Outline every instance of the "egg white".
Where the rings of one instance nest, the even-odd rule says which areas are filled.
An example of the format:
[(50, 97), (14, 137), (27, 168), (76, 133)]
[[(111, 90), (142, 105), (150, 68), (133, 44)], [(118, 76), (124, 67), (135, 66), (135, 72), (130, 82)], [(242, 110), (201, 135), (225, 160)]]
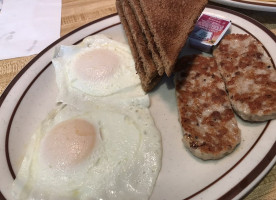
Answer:
[(81, 101), (101, 101), (105, 100), (110, 103), (110, 97), (114, 103), (124, 100), (127, 102), (133, 102), (138, 101), (141, 106), (141, 101), (147, 101), (142, 104), (148, 105), (148, 100), (142, 100), (145, 98), (145, 94), (140, 85), (140, 80), (135, 69), (135, 64), (128, 45), (110, 39), (104, 35), (100, 34), (86, 37), (79, 45), (66, 46), (62, 46), (57, 49), (52, 62), (56, 72), (56, 80), (59, 91), (57, 101), (63, 102), (68, 104), (75, 105)]
[[(131, 107), (128, 109), (120, 109), (110, 106), (92, 105), (84, 110), (79, 110), (71, 106), (61, 104), (58, 108), (51, 112), (47, 118), (43, 122), (33, 137), (12, 188), (14, 199), (121, 199), (148, 199), (152, 191), (161, 166), (161, 137), (159, 132), (155, 126), (148, 109), (141, 107)], [(96, 141), (93, 149), (86, 158), (75, 164), (67, 166), (57, 165), (50, 165), (45, 158), (48, 155), (43, 154), (42, 148), (46, 138), (49, 133), (56, 125), (67, 120), (77, 119), (76, 118), (85, 120), (94, 125), (96, 132)]]

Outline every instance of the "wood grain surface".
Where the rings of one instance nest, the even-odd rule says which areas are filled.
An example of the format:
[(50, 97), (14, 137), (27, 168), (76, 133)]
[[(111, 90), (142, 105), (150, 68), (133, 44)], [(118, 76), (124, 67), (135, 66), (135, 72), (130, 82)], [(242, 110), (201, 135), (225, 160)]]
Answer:
[[(102, 17), (116, 12), (115, 4), (115, 0), (62, 0), (62, 7), (61, 30), (61, 36), (85, 24), (94, 20)], [(35, 55), (31, 56), (4, 60), (0, 60), (0, 95), (2, 93), (9, 83), (14, 77)], [(276, 200), (276, 165), (265, 177), (244, 199), (249, 200), (257, 199), (272, 200)], [(254, 11), (245, 10), (236, 8), (229, 8), (245, 14), (259, 21), (269, 29), (276, 35), (276, 13), (270, 13)], [(211, 3), (210, 4), (217, 5), (219, 4)]]

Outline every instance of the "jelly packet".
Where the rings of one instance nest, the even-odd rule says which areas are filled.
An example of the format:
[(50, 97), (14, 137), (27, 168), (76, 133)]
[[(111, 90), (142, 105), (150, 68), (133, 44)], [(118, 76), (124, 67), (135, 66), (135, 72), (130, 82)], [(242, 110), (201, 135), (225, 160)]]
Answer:
[(196, 24), (194, 29), (189, 36), (189, 38), (190, 46), (205, 52), (211, 52), (214, 46), (216, 46), (222, 38), (231, 25), (231, 21), (229, 20), (223, 19), (205, 14), (202, 14), (198, 20)]

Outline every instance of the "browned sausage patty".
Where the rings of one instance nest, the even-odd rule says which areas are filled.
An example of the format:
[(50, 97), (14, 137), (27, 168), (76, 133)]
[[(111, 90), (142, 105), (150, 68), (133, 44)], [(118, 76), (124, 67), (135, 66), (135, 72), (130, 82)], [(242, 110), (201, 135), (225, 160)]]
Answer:
[(263, 121), (276, 118), (276, 71), (270, 58), (265, 51), (261, 43), (260, 43), (250, 35), (244, 34), (229, 34), (223, 39), (218, 47), (214, 52), (214, 55), (226, 85), (232, 106), (236, 113), (245, 120), (254, 121)]
[(224, 83), (214, 59), (210, 57), (196, 56), (184, 57), (177, 62), (176, 69), (181, 69), (180, 71), (176, 72), (175, 77), (176, 95), (179, 114), (179, 119), (183, 129), (184, 134), (183, 141), (186, 147), (196, 156), (204, 160), (211, 159), (218, 159), (233, 151), (240, 142), (240, 132), (226, 92)]

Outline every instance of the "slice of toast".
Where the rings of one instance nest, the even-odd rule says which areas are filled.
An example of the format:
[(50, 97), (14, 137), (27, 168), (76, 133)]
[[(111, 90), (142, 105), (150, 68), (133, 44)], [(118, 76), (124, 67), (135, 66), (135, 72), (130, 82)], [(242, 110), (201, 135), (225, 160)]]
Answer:
[(192, 154), (204, 160), (213, 159), (219, 159), (232, 152), (240, 142), (241, 136), (229, 99), (226, 92), (224, 83), (217, 66), (214, 58), (210, 57), (196, 56), (188, 56), (180, 59), (176, 64), (176, 70), (181, 69), (175, 73), (175, 83), (177, 103), (179, 115), (179, 119), (184, 133), (183, 140), (184, 145), (190, 150)]
[(147, 77), (145, 72), (144, 69), (143, 63), (140, 58), (133, 39), (130, 29), (129, 30), (128, 24), (123, 14), (123, 9), (119, 0), (116, 0), (116, 7), (120, 17), (120, 19), (124, 29), (127, 36), (128, 42), (131, 49), (132, 54), (135, 61), (135, 67), (141, 81), (141, 83), (142, 87), (145, 92), (149, 92), (151, 90), (158, 84), (161, 79), (161, 77), (160, 76), (156, 76), (154, 79), (150, 79)]
[(206, 0), (151, 0), (153, 1), (145, 0), (139, 0), (142, 11), (143, 11), (144, 17), (149, 27), (151, 33), (155, 42), (167, 75), (170, 76), (172, 72), (179, 53), (188, 38), (188, 34), (192, 31), (195, 24), (197, 20), (204, 8), (208, 1)]
[(130, 31), (137, 50), (139, 55), (141, 59), (144, 64), (144, 70), (146, 74), (146, 75), (149, 79), (153, 79), (158, 74), (157, 69), (154, 62), (153, 61), (150, 50), (148, 49), (146, 39), (143, 33), (129, 4), (127, 0), (121, 0), (121, 5), (123, 10), (124, 16), (127, 22)]
[(225, 82), (232, 106), (236, 113), (245, 120), (252, 121), (263, 121), (276, 118), (276, 71), (270, 58), (265, 51), (261, 43), (251, 36), (247, 34), (229, 34), (221, 41), (219, 45), (213, 52)]
[(149, 50), (151, 51), (152, 57), (154, 61), (158, 71), (158, 73), (160, 76), (164, 74), (164, 67), (159, 53), (155, 44), (152, 36), (147, 23), (144, 17), (139, 1), (135, 0), (128, 0), (129, 3), (141, 28), (144, 34), (144, 36), (146, 39)]

